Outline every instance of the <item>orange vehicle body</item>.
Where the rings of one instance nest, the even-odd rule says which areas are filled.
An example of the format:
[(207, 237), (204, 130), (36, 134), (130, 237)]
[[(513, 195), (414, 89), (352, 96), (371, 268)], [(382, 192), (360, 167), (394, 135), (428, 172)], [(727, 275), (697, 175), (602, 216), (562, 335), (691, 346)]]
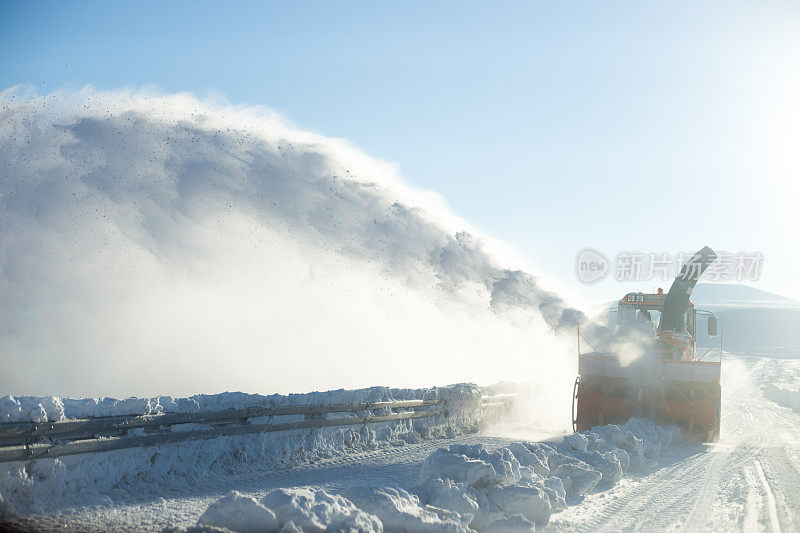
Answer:
[[(673, 298), (672, 316), (679, 309), (679, 320), (665, 322), (663, 313), (668, 296), (659, 289), (658, 293), (629, 293), (617, 303), (618, 320), (622, 323), (644, 316), (646, 321), (654, 310), (661, 313), (662, 318), (657, 328), (653, 325), (653, 340), (647, 355), (630, 362), (624, 361), (618, 354), (593, 352), (581, 353), (579, 332), (579, 373), (573, 393), (573, 429), (580, 432), (605, 424), (620, 424), (633, 417), (647, 418), (661, 424), (673, 424), (679, 426), (685, 435), (703, 442), (715, 441), (719, 439), (721, 395), (721, 340), (719, 361), (702, 361), (707, 352), (699, 357), (696, 350), (696, 318), (698, 314), (709, 316), (709, 335), (716, 335), (716, 319), (711, 313), (696, 310), (688, 298), (699, 273), (687, 289), (676, 281), (672, 288), (682, 292), (683, 301), (677, 306)], [(669, 329), (665, 328), (665, 323), (674, 326)]]
[(617, 357), (604, 354), (579, 354), (579, 377), (575, 385), (574, 430), (580, 432), (606, 424), (621, 424), (633, 417), (649, 418), (661, 424), (673, 424), (680, 427), (684, 434), (703, 442), (717, 441), (719, 436), (721, 395), (720, 378), (721, 363), (700, 361), (663, 361), (658, 371), (660, 379), (648, 382), (639, 378), (635, 365), (623, 366)]

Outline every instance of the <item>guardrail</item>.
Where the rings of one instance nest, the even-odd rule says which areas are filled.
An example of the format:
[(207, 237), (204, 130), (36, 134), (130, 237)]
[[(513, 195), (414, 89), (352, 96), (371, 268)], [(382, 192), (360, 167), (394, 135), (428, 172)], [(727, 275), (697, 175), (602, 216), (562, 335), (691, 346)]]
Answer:
[[(167, 413), (151, 415), (129, 415), (66, 420), (40, 423), (28, 422), (0, 424), (0, 462), (21, 461), (181, 442), (189, 440), (226, 436), (342, 426), (348, 426), (449, 415), (444, 399), (432, 400), (421, 400), (271, 407), (257, 407), (186, 413)], [(479, 408), (488, 409), (506, 406), (513, 395), (482, 396)], [(250, 419), (261, 417), (287, 416), (303, 414), (304, 420), (279, 423), (252, 423)], [(185, 424), (211, 425), (210, 428), (192, 429), (173, 431), (173, 427)], [(349, 413), (353, 416), (330, 419), (320, 418), (327, 413)], [(381, 414), (373, 413), (382, 409), (390, 412)], [(402, 408), (404, 412), (392, 412)]]

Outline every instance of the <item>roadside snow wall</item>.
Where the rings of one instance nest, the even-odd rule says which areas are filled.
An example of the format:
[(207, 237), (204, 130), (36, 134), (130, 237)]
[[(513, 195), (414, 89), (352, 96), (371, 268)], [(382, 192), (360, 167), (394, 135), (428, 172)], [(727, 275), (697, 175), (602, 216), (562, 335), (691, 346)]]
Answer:
[[(213, 438), (186, 442), (22, 462), (0, 463), (0, 502), (5, 501), (5, 512), (28, 512), (48, 508), (60, 501), (82, 501), (118, 491), (135, 490), (139, 484), (157, 484), (180, 476), (183, 481), (201, 482), (204, 477), (254, 463), (283, 466), (364, 450), (415, 443), (423, 439), (449, 437), (476, 430), (479, 423), (480, 387), (467, 384), (425, 389), (395, 389), (380, 387), (349, 391), (343, 390), (304, 394), (264, 396), (236, 393), (175, 398), (170, 397), (117, 399), (73, 399), (53, 397), (3, 398), (0, 402), (0, 421), (33, 421), (38, 422), (128, 414), (146, 414), (195, 412), (253, 407), (272, 407), (414, 400), (446, 400), (447, 415), (353, 426), (310, 429)], [(272, 423), (293, 422), (303, 419), (302, 414), (253, 418), (250, 423)], [(171, 427), (172, 432), (202, 429), (197, 423)], [(348, 413), (329, 413), (322, 417), (344, 417)]]

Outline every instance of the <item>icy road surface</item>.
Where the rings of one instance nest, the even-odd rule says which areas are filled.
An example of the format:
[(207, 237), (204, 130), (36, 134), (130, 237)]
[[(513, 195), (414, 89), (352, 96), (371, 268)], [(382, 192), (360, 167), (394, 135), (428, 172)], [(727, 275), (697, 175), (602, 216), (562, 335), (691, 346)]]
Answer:
[[(626, 477), (614, 488), (589, 494), (582, 503), (552, 515), (549, 530), (605, 531), (698, 530), (794, 531), (800, 529), (800, 414), (765, 398), (760, 387), (772, 387), (773, 380), (787, 377), (796, 380), (795, 361), (753, 360), (731, 357), (723, 362), (723, 417), (721, 442), (714, 445), (673, 446), (663, 458), (658, 468), (645, 475)], [(193, 525), (208, 505), (233, 489), (260, 498), (273, 488), (311, 486), (337, 493), (350, 487), (394, 485), (410, 489), (418, 483), (420, 466), (430, 452), (452, 443), (483, 443), (489, 448), (501, 446), (522, 436), (516, 432), (497, 436), (477, 435), (451, 440), (427, 441), (419, 444), (355, 454), (288, 469), (266, 469), (243, 465), (241, 469), (208, 480), (203, 486), (172, 483), (167, 489), (143, 490), (115, 502), (108, 500), (91, 507), (61, 509), (46, 515), (29, 516), (24, 525), (62, 530), (158, 530), (166, 526)]]

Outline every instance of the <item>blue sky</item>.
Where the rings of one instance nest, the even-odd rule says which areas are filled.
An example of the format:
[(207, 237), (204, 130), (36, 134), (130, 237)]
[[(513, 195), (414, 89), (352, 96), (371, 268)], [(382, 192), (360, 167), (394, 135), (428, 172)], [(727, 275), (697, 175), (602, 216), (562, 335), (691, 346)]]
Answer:
[(569, 2), (335, 2), (227, 3), (193, 2), (27, 3), (0, 3), (0, 88), (24, 83), (44, 91), (93, 85), (102, 88), (154, 86), (169, 92), (220, 93), (234, 103), (268, 105), (303, 128), (350, 139), (372, 155), (397, 162), (409, 183), (444, 194), (455, 213), (519, 250), (533, 269), (559, 281), (566, 293), (596, 301), (612, 298), (629, 289), (652, 290), (654, 282), (629, 285), (610, 280), (584, 287), (575, 278), (575, 256), (584, 247), (596, 248), (611, 257), (623, 250), (673, 253), (706, 245), (732, 251), (761, 251), (765, 257), (759, 287), (800, 299), (800, 280), (795, 273), (800, 260), (795, 232), (800, 164), (800, 4), (787, 2)]

